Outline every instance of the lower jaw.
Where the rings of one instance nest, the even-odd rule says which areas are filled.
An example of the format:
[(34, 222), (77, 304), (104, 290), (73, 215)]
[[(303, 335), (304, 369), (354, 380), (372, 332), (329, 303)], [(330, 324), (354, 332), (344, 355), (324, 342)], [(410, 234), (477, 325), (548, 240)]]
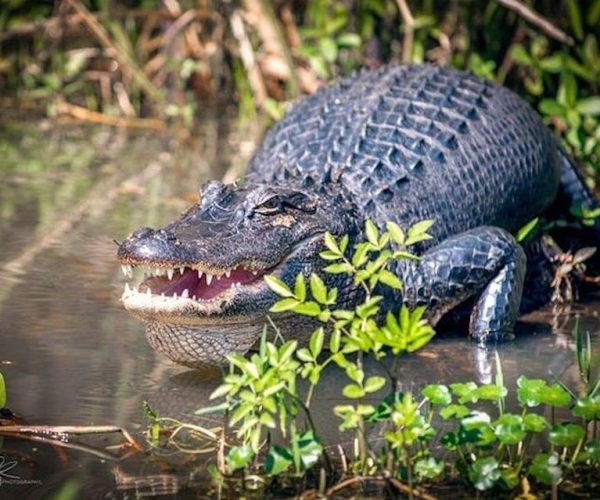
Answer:
[(256, 318), (255, 322), (233, 323), (191, 324), (171, 323), (160, 320), (145, 320), (147, 339), (153, 349), (165, 355), (173, 361), (191, 368), (199, 368), (209, 365), (223, 365), (227, 363), (227, 356), (234, 353), (245, 354), (259, 339), (264, 323)]

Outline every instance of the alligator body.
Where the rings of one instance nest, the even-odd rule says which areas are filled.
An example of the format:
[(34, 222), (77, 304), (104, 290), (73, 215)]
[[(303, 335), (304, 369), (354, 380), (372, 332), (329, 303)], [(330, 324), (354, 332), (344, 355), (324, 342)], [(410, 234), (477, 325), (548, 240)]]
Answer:
[[(475, 76), (442, 66), (387, 66), (375, 71), (363, 71), (299, 102), (284, 119), (271, 128), (250, 163), (245, 181), (238, 186), (212, 181), (201, 188), (201, 201), (164, 229), (139, 229), (120, 245), (118, 255), (128, 274), (132, 267), (149, 267), (157, 275), (126, 291), (122, 298), (126, 308), (146, 323), (150, 344), (176, 361), (191, 366), (206, 362), (222, 362), (231, 351), (244, 352), (256, 341), (269, 307), (277, 300), (261, 277), (270, 272), (291, 284), (297, 273), (320, 272), (324, 264), (319, 257), (324, 233), (348, 234), (353, 242), (361, 237), (366, 218), (383, 228), (386, 221), (394, 221), (405, 228), (423, 219), (433, 219), (432, 238), (418, 248), (423, 258), (417, 262), (399, 262), (395, 271), (404, 281), (403, 295), (386, 298), (395, 301), (403, 300), (410, 306), (428, 304), (432, 323), (466, 299), (474, 299), (469, 332), (479, 340), (496, 339), (512, 331), (519, 310), (526, 264), (525, 253), (510, 234), (534, 217), (547, 211), (557, 199), (594, 208), (596, 202), (551, 134), (531, 108), (512, 92)], [(344, 275), (328, 275), (328, 286), (337, 286), (345, 308), (360, 299), (360, 293)]]

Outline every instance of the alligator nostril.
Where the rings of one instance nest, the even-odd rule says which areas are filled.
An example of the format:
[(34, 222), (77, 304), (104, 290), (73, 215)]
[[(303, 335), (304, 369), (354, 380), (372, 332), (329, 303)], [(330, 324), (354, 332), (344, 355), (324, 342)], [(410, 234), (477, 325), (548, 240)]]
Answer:
[(157, 235), (162, 239), (164, 239), (168, 241), (173, 241), (177, 239), (175, 235), (170, 231), (163, 229), (161, 229), (157, 231)]
[(130, 237), (132, 238), (141, 239), (146, 238), (150, 236), (154, 233), (154, 230), (150, 228), (146, 227), (139, 229), (132, 233)]

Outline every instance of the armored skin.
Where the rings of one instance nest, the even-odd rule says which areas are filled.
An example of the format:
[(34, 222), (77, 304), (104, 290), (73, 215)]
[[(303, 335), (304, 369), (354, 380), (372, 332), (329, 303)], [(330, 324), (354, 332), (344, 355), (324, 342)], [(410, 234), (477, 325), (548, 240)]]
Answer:
[[(320, 273), (324, 263), (318, 255), (323, 248), (323, 235), (327, 231), (337, 236), (349, 234), (351, 244), (361, 238), (366, 218), (374, 221), (382, 229), (389, 220), (405, 228), (423, 219), (433, 219), (432, 238), (417, 249), (422, 258), (417, 262), (398, 262), (394, 270), (405, 284), (402, 294), (385, 296), (390, 303), (405, 302), (408, 306), (427, 305), (432, 323), (469, 298), (475, 300), (470, 323), (470, 334), (480, 341), (500, 338), (511, 332), (518, 315), (526, 266), (525, 253), (510, 234), (550, 208), (559, 196), (562, 204), (576, 203), (592, 209), (597, 203), (556, 141), (533, 110), (515, 94), (484, 79), (446, 67), (428, 65), (388, 66), (375, 71), (362, 71), (297, 103), (284, 119), (271, 128), (250, 163), (244, 183), (229, 186), (213, 180), (201, 188), (200, 202), (162, 230), (144, 228), (136, 231), (119, 246), (118, 256), (127, 274), (136, 266), (149, 267), (152, 276), (126, 290), (122, 298), (125, 308), (145, 322), (150, 345), (177, 362), (190, 366), (223, 362), (227, 353), (247, 351), (257, 339), (269, 307), (278, 299), (261, 277), (270, 272), (291, 285), (297, 273), (319, 272), (330, 286), (339, 288), (340, 307), (350, 307), (362, 298), (347, 276)], [(282, 327), (293, 335), (299, 332), (284, 317)]]

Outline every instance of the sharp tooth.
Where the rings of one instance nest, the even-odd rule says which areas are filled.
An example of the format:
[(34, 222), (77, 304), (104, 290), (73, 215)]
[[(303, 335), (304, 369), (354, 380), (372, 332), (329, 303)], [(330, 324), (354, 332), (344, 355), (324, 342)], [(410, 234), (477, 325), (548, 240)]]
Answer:
[(129, 273), (128, 272), (128, 266), (126, 265), (121, 265), (121, 268), (124, 276), (127, 277), (128, 277)]
[(231, 273), (231, 270), (227, 270), (225, 273), (226, 278), (229, 278)]
[(206, 278), (207, 286), (210, 286), (211, 283), (213, 278), (213, 275), (206, 273)]
[(181, 296), (183, 298), (189, 298), (189, 293), (188, 289), (184, 289)]
[(160, 276), (162, 272), (161, 269), (157, 268), (155, 268), (154, 271), (154, 275), (158, 277), (159, 276)]
[(184, 273), (184, 269), (185, 269), (183, 266), (179, 268), (180, 274), (183, 275)]
[(124, 292), (125, 295), (129, 295), (130, 293), (130, 288), (128, 283), (125, 283)]
[(146, 294), (147, 296), (151, 296), (152, 294), (151, 289), (148, 287), (146, 290)]
[(169, 280), (173, 280), (174, 270), (173, 268), (169, 268), (167, 271), (167, 275)]
[(133, 270), (131, 265), (128, 265), (127, 268), (128, 277), (131, 279), (133, 275)]
[(192, 298), (194, 300), (196, 300), (196, 295), (193, 295)]
[(258, 273), (258, 271), (254, 270), (251, 271), (253, 275), (257, 275)]
[(196, 271), (198, 272), (198, 279), (202, 279), (201, 278), (203, 274), (204, 273), (200, 270)]
[(173, 297), (173, 298), (177, 298), (178, 296), (176, 292), (174, 292)]

